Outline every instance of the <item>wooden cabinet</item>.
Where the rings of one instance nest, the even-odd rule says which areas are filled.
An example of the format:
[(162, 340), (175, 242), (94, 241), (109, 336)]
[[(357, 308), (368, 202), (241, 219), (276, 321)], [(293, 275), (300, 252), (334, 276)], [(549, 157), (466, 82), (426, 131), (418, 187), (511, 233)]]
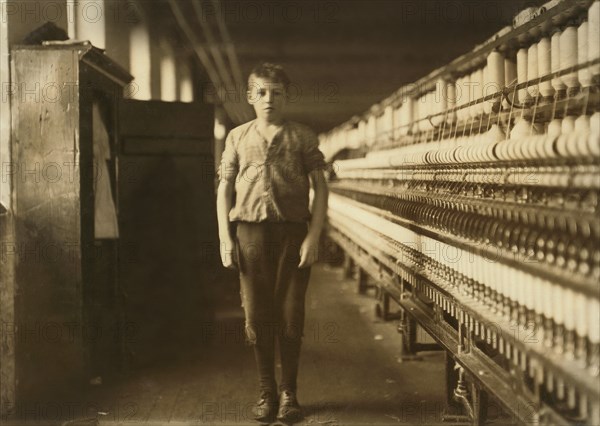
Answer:
[(120, 334), (123, 314), (118, 280), (117, 165), (118, 161), (117, 108), (124, 87), (133, 79), (128, 73), (90, 45), (67, 46), (19, 46), (12, 49), (12, 164), (15, 229), (14, 250), (16, 256), (15, 275), (15, 318), (16, 400), (22, 401), (66, 390), (75, 390), (92, 378), (118, 370), (121, 350)]

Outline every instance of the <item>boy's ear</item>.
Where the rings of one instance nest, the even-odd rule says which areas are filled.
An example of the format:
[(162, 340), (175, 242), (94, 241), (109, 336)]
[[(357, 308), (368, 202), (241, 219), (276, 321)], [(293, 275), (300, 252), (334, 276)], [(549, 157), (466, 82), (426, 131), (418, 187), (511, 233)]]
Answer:
[(250, 82), (247, 88), (246, 95), (246, 99), (249, 104), (252, 105), (258, 101), (259, 97), (258, 91), (258, 87), (253, 81), (251, 82)]
[(248, 88), (247, 92), (246, 90), (246, 99), (248, 103), (248, 104), (253, 105), (256, 101), (256, 97), (252, 92), (251, 88)]

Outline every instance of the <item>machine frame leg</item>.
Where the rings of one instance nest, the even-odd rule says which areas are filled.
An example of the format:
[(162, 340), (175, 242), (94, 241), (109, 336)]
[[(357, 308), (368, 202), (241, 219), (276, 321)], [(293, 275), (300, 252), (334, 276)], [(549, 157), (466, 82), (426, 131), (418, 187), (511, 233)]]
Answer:
[(402, 318), (401, 311), (390, 312), (390, 304), (392, 300), (391, 296), (386, 291), (382, 289), (378, 289), (378, 300), (376, 303), (376, 307), (375, 311), (376, 317), (381, 319), (384, 321), (389, 321), (398, 319)]
[(472, 382), (468, 384), (463, 368), (456, 364), (453, 358), (446, 351), (446, 380), (447, 406), (446, 411), (442, 417), (442, 421), (454, 424), (461, 424), (477, 426), (483, 426), (487, 419), (488, 397), (488, 393)]
[(356, 290), (358, 294), (365, 294), (368, 288), (368, 274), (361, 268), (357, 266), (356, 281), (356, 286), (357, 284)]
[(402, 336), (401, 353), (400, 357), (402, 361), (409, 361), (422, 360), (422, 358), (417, 355), (416, 347), (417, 333), (417, 325), (415, 320), (409, 316), (403, 309), (400, 313), (400, 322), (397, 330)]
[(344, 279), (349, 279), (353, 277), (355, 264), (352, 258), (349, 254), (345, 253), (344, 257), (342, 270)]

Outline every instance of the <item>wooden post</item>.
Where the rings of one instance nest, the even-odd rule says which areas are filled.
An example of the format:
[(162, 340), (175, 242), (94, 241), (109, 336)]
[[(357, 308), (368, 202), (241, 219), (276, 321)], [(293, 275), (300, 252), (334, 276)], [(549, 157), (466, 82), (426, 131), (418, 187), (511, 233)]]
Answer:
[(0, 215), (0, 240), (3, 250), (0, 254), (0, 377), (0, 418), (12, 418), (16, 402), (15, 332), (16, 333), (14, 304), (15, 300), (15, 267), (16, 249), (13, 216), (8, 212)]

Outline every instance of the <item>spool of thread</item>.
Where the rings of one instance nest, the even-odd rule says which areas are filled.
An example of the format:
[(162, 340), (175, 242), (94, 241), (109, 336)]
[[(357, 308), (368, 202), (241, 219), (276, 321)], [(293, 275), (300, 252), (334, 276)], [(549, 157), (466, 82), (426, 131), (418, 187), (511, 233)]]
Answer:
[(579, 156), (586, 157), (592, 154), (588, 149), (588, 143), (590, 131), (590, 117), (586, 115), (580, 115), (575, 121), (574, 125), (576, 137), (575, 145), (577, 154)]
[[(517, 83), (517, 66), (516, 61), (510, 58), (505, 58), (504, 63), (504, 77), (505, 75), (504, 84), (505, 88), (509, 88)], [(504, 99), (502, 101), (502, 107), (505, 109), (511, 108), (509, 102)], [(511, 102), (514, 102), (513, 95), (513, 90), (508, 89), (507, 97), (509, 98)]]
[(529, 149), (533, 140), (531, 135), (526, 137), (518, 140), (518, 141), (515, 147), (516, 153), (516, 158), (520, 160), (523, 159), (528, 159), (530, 158), (529, 153)]
[(544, 145), (546, 138), (546, 134), (541, 134), (530, 137), (530, 142), (527, 146), (528, 150), (528, 158), (534, 159), (538, 159), (545, 158), (544, 153)]
[(556, 158), (556, 153), (554, 147), (556, 139), (557, 139), (558, 135), (554, 136), (549, 134), (546, 134), (543, 139), (538, 141), (538, 146), (536, 150), (538, 153), (539, 158)]
[(546, 158), (555, 158), (559, 155), (558, 154), (556, 150), (556, 142), (557, 140), (560, 136), (560, 134), (556, 135), (546, 135), (546, 137), (544, 141), (543, 150), (543, 157)]
[(593, 133), (600, 134), (600, 112), (595, 112), (590, 118), (589, 127), (590, 125), (590, 132)]
[(514, 271), (512, 269), (507, 273), (503, 274), (503, 275), (508, 282), (507, 293), (507, 294), (511, 301), (516, 302), (517, 300), (518, 288), (519, 282), (514, 280), (514, 274), (510, 272)]
[(375, 143), (376, 137), (376, 119), (375, 115), (370, 115), (367, 122), (367, 126), (366, 130), (367, 134), (366, 143), (367, 146), (371, 146)]
[(579, 156), (579, 154), (577, 150), (578, 146), (578, 138), (579, 136), (577, 132), (574, 132), (566, 136), (566, 140), (565, 144), (566, 146), (565, 148), (567, 153), (567, 157), (572, 158), (580, 157)]
[(494, 150), (497, 143), (495, 142), (493, 143), (487, 143), (486, 146), (484, 156), (485, 157), (484, 161), (492, 162), (496, 160), (498, 160), (497, 159), (494, 154)]
[[(488, 72), (489, 74), (488, 65), (486, 64), (483, 69), (483, 97), (487, 96), (487, 92), (486, 90), (488, 86), (489, 82), (489, 79)], [(492, 109), (492, 105), (490, 101), (487, 101), (483, 103), (483, 111), (486, 115), (490, 113)]]
[[(486, 75), (487, 79), (486, 86), (484, 90), (484, 95), (486, 96), (495, 93), (501, 92), (505, 86), (505, 61), (503, 55), (497, 51), (493, 51), (488, 55), (487, 62), (487, 71)], [(490, 101), (491, 110), (495, 112), (499, 109), (501, 101), (501, 97), (496, 98)]]
[(521, 118), (517, 119), (514, 126), (510, 133), (510, 140), (524, 138), (532, 135), (539, 134), (539, 130), (536, 126), (532, 126), (531, 122), (527, 119), (521, 117)]
[(600, 301), (594, 298), (588, 298), (588, 323), (589, 339), (592, 344), (600, 344)]
[[(564, 29), (560, 37), (560, 68), (563, 70), (577, 65), (578, 56), (577, 49), (578, 44), (577, 39), (577, 27), (573, 26), (569, 26)], [(567, 88), (567, 95), (572, 96), (577, 93), (579, 86), (578, 76), (576, 72), (572, 72), (561, 76), (563, 82)]]
[(385, 108), (383, 117), (384, 123), (384, 131), (382, 137), (387, 140), (393, 140), (393, 132), (395, 121), (394, 122), (393, 105), (389, 105)]
[(434, 90), (427, 93), (425, 97), (425, 102), (424, 121), (426, 130), (432, 129), (432, 122), (435, 123), (434, 118), (428, 119), (429, 117), (437, 112), (436, 109), (436, 91)]
[(564, 291), (563, 287), (559, 285), (554, 285), (552, 291), (553, 289), (553, 300), (555, 305), (554, 314), (554, 321), (559, 325), (564, 325), (564, 319), (565, 315), (564, 308)]
[(402, 123), (406, 126), (402, 128), (405, 135), (413, 132), (412, 125), (414, 121), (414, 104), (415, 102), (413, 98), (407, 97), (403, 104), (404, 107), (403, 112), (403, 116)]
[(575, 117), (571, 116), (565, 116), (562, 121), (561, 126), (561, 134), (570, 134), (574, 132), (575, 130)]
[(415, 124), (414, 129), (418, 132), (422, 131), (423, 129), (423, 123), (420, 122), (421, 115), (424, 107), (420, 106), (423, 102), (422, 96), (414, 99), (413, 108), (413, 116)]
[(543, 301), (544, 308), (543, 311), (544, 316), (549, 319), (553, 318), (554, 312), (554, 308), (553, 291), (556, 284), (550, 283), (552, 282), (547, 282), (547, 286), (546, 291), (542, 296), (544, 300)]
[[(467, 92), (467, 103), (471, 102), (475, 99), (474, 94), (475, 96), (475, 89), (474, 87), (477, 83), (476, 76), (475, 72), (468, 75), (467, 80), (465, 84)], [(472, 118), (476, 116), (476, 106), (472, 105), (467, 108), (467, 118)]]
[(547, 132), (546, 132), (548, 135), (556, 137), (560, 136), (561, 132), (562, 124), (562, 119), (558, 119), (554, 118), (548, 125)]
[(457, 112), (457, 116), (459, 121), (465, 121), (467, 117), (467, 110), (463, 106), (467, 103), (468, 95), (468, 89), (465, 85), (465, 82), (467, 82), (467, 76), (463, 76), (457, 80), (456, 90), (457, 96), (457, 104), (460, 108)]
[(590, 118), (590, 131), (588, 139), (588, 152), (590, 152), (592, 156), (596, 157), (600, 157), (600, 112), (595, 112)]
[[(537, 80), (539, 76), (538, 73), (538, 43), (533, 43), (529, 48), (527, 54), (527, 80), (531, 82)], [(537, 83), (532, 85), (528, 86), (527, 90), (532, 98), (537, 98), (539, 94), (539, 88)]]
[[(459, 120), (463, 121), (467, 119), (469, 115), (469, 111), (463, 106), (468, 102), (469, 96), (469, 87), (465, 84), (469, 82), (469, 75), (464, 75), (459, 79), (460, 85), (457, 83), (456, 89), (457, 93), (457, 97), (458, 105), (461, 106), (459, 117)], [(458, 92), (460, 88), (460, 93)]]
[[(447, 105), (447, 109), (450, 110), (455, 108), (457, 100), (456, 89), (456, 82), (450, 81), (446, 83), (447, 85), (446, 89)], [(457, 118), (456, 111), (452, 111), (447, 113), (447, 122), (451, 124), (455, 122)]]
[(416, 118), (418, 121), (417, 127), (419, 131), (424, 131), (427, 129), (428, 125), (424, 122), (423, 118), (426, 116), (426, 112), (427, 104), (426, 94), (424, 94), (416, 100), (415, 104)]
[(412, 104), (412, 98), (408, 98), (403, 101), (401, 108), (401, 134), (405, 136), (414, 133), (413, 124), (413, 119), (414, 108)]
[(404, 134), (405, 130), (402, 126), (403, 109), (404, 105), (405, 104), (400, 104), (395, 107), (393, 112), (394, 116), (394, 139), (397, 139)]
[(497, 124), (493, 124), (485, 135), (484, 141), (487, 143), (497, 143), (502, 141), (505, 140), (506, 136), (504, 132)]
[(576, 321), (576, 331), (578, 336), (587, 338), (588, 332), (588, 310), (587, 297), (579, 292), (575, 297), (575, 305), (577, 308), (575, 313)]
[[(447, 92), (448, 84), (444, 79), (439, 79), (436, 84), (436, 90), (433, 94), (433, 114), (443, 114), (447, 110), (448, 94)], [(433, 119), (434, 124), (438, 125), (441, 124), (444, 119), (444, 115), (439, 115)]]
[(525, 275), (522, 271), (514, 270), (512, 275), (518, 284), (517, 297), (517, 301), (520, 306), (527, 307), (527, 286), (531, 283), (528, 281), (526, 281)]
[(529, 137), (526, 140), (521, 146), (523, 155), (527, 159), (533, 159), (538, 158), (537, 153), (538, 140), (543, 139), (545, 135), (540, 135), (536, 134)]
[[(460, 77), (456, 79), (454, 87), (455, 93), (455, 106), (458, 107), (462, 105), (463, 103), (463, 96), (464, 96), (462, 83), (464, 78)], [(462, 109), (457, 109), (456, 113), (456, 117), (458, 121), (462, 121), (463, 119), (464, 113)]]
[(560, 157), (565, 158), (571, 157), (572, 153), (570, 148), (571, 140), (571, 136), (574, 132), (574, 128), (575, 118), (571, 116), (565, 116), (561, 122), (561, 133), (556, 143), (556, 148), (558, 153)]
[(484, 140), (485, 140), (487, 147), (486, 154), (488, 161), (493, 161), (499, 159), (498, 155), (497, 150), (498, 145), (502, 143), (506, 139), (506, 135), (502, 129), (496, 124), (493, 124), (488, 132), (486, 132)]
[[(537, 288), (536, 283), (535, 277), (529, 274), (523, 273), (524, 278), (528, 281), (523, 281), (530, 285), (526, 285), (525, 305), (529, 311), (533, 311), (536, 306), (536, 296), (535, 292)], [(525, 325), (529, 328), (530, 324)]]
[[(538, 43), (537, 51), (538, 55), (538, 76), (543, 77), (548, 75), (552, 72), (551, 63), (551, 40), (547, 37), (543, 37)], [(545, 101), (549, 101), (553, 96), (555, 91), (550, 80), (548, 80), (540, 83), (539, 88), (540, 95), (542, 96)]]
[(347, 147), (351, 149), (356, 149), (360, 148), (360, 146), (358, 136), (358, 129), (354, 128), (350, 130), (348, 130), (347, 137), (348, 142), (347, 143)]
[(359, 144), (362, 146), (366, 145), (367, 133), (367, 124), (366, 120), (362, 119), (359, 123), (358, 130), (358, 135)]
[[(557, 31), (551, 36), (551, 72), (555, 73), (561, 70), (560, 48), (560, 44), (561, 32)], [(563, 81), (561, 77), (555, 77), (551, 80), (551, 84), (555, 91), (558, 97), (564, 97), (566, 86)]]
[(542, 158), (555, 158), (559, 155), (556, 151), (556, 142), (560, 135), (561, 119), (556, 119), (552, 121), (555, 122), (553, 130), (550, 125), (548, 128), (548, 132), (542, 143), (543, 145), (541, 149), (543, 151)]
[(426, 94), (424, 94), (415, 101), (415, 107), (417, 123), (417, 127), (420, 132), (426, 130), (426, 125), (422, 119), (426, 114)]
[(517, 82), (517, 64), (515, 59), (511, 58), (504, 58), (504, 86), (507, 87), (511, 86)]
[[(445, 95), (443, 101), (439, 94), (438, 94), (437, 88), (430, 93), (429, 100), (428, 115), (434, 115), (445, 110)], [(431, 120), (435, 126), (442, 123), (443, 117), (442, 115), (436, 117), (432, 117)], [(444, 108), (443, 110), (441, 109), (442, 105)]]
[(432, 92), (427, 92), (429, 93), (424, 94), (422, 98), (422, 102), (419, 107), (421, 117), (422, 129), (426, 131), (432, 128), (431, 124), (427, 118), (431, 114), (432, 100), (432, 95), (431, 97)]
[[(517, 53), (517, 82), (520, 84), (526, 82), (528, 74), (527, 72), (528, 60), (528, 50), (525, 48), (521, 48)], [(526, 104), (531, 102), (531, 97), (527, 89), (523, 88), (518, 90), (518, 101), (522, 104)]]
[[(589, 26), (587, 21), (583, 21), (578, 28), (577, 35), (578, 49), (577, 47), (578, 63), (581, 64), (588, 62), (588, 49), (589, 51), (588, 38)], [(592, 86), (592, 77), (589, 68), (583, 68), (578, 71), (578, 79), (582, 87), (585, 88)]]
[[(588, 60), (590, 61), (595, 60), (600, 58), (600, 1), (596, 0), (590, 7), (588, 11)], [(600, 76), (600, 64), (596, 64), (591, 67), (590, 70), (592, 77), (596, 77)]]
[[(477, 70), (472, 74), (473, 82), (473, 100), (479, 101), (483, 96), (484, 79), (483, 74), (483, 69), (481, 68)], [(484, 111), (483, 102), (479, 102), (474, 105), (474, 111), (473, 113), (475, 117), (480, 116)]]
[[(531, 278), (534, 289), (534, 308), (536, 315), (540, 315), (543, 313), (544, 305), (543, 295), (548, 291), (547, 283), (542, 279), (533, 275)], [(535, 331), (535, 335), (538, 339), (537, 342), (541, 344), (542, 331), (540, 326)]]
[(590, 131), (590, 117), (586, 115), (581, 115), (576, 118), (574, 125), (574, 128), (575, 132), (582, 133), (589, 133)]
[(510, 139), (506, 139), (506, 140), (499, 142), (496, 146), (495, 155), (501, 160), (508, 160), (511, 158), (510, 157), (509, 153), (512, 140)]
[[(431, 123), (429, 122), (431, 121), (426, 118), (436, 113), (436, 92), (435, 90), (428, 93), (426, 98), (427, 102), (426, 107), (426, 114), (425, 116), (427, 125), (427, 129), (431, 129), (432, 127)], [(432, 117), (431, 122), (435, 123), (435, 122)]]

